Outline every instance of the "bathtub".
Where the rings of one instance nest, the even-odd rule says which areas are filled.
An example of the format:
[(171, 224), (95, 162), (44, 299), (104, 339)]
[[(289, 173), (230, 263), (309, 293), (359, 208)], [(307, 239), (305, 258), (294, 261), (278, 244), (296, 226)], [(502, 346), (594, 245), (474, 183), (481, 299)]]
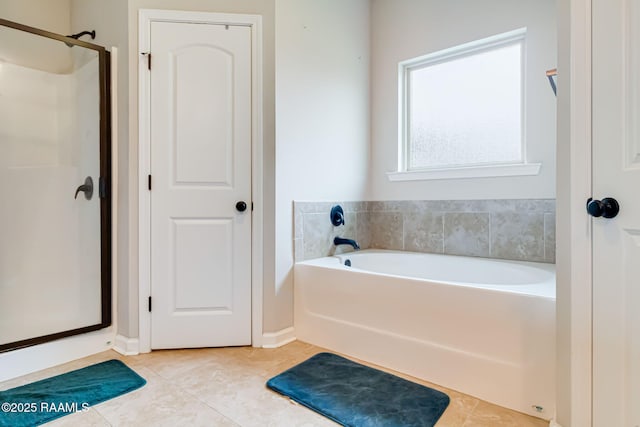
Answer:
[(549, 264), (391, 251), (367, 250), (296, 263), (294, 270), (294, 323), (296, 336), (300, 340), (414, 376), (511, 409), (548, 419), (555, 413), (555, 266)]

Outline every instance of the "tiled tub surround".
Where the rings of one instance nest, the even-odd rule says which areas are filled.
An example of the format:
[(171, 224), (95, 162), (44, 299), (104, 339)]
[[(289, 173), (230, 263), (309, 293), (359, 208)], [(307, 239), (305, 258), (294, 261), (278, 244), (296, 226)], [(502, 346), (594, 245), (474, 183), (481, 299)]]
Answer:
[[(336, 236), (355, 239), (362, 249), (373, 248), (518, 260), (555, 263), (555, 199), (526, 199), (506, 200), (401, 201), (327, 202), (294, 202), (294, 253), (296, 262), (353, 250), (348, 246), (335, 247), (332, 240)], [(341, 204), (345, 213), (345, 225), (336, 228), (330, 223), (329, 212), (335, 204)]]

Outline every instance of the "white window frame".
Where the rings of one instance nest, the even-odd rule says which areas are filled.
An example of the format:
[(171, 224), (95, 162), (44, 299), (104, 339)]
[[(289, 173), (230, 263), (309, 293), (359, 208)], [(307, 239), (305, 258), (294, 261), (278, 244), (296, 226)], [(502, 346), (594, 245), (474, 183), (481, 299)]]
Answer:
[[(401, 181), (489, 177), (535, 175), (539, 174), (541, 163), (527, 163), (526, 136), (526, 103), (525, 90), (526, 72), (525, 63), (526, 41), (526, 27), (516, 30), (489, 37), (400, 62), (398, 66), (399, 83), (398, 114), (399, 121), (398, 132), (398, 171), (386, 173), (390, 181)], [(521, 45), (521, 67), (522, 71), (521, 90), (521, 150), (522, 156), (520, 161), (505, 163), (492, 162), (468, 165), (453, 165), (449, 167), (439, 167), (408, 170), (410, 150), (409, 133), (409, 76), (411, 71), (456, 59), (492, 50), (500, 47), (512, 45), (517, 43)]]

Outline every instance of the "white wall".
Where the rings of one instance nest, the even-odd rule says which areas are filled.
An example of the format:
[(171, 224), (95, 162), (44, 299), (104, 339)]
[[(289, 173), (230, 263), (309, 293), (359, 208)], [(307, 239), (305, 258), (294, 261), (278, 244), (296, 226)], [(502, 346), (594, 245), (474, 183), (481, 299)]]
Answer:
[(0, 3), (0, 17), (8, 20), (62, 34), (69, 34), (70, 28), (70, 17), (69, 8), (70, 0), (2, 0)]
[[(0, 39), (2, 43), (0, 47), (0, 59), (18, 65), (55, 73), (66, 73), (71, 72), (71, 57), (69, 49), (64, 45), (56, 41), (49, 41), (41, 37), (18, 31), (3, 28), (0, 31)], [(0, 18), (64, 35), (70, 34), (70, 15), (69, 10), (70, 0), (1, 0), (0, 5)]]
[(265, 289), (265, 304), (272, 306), (265, 310), (265, 331), (276, 331), (293, 325), (293, 207), (292, 200), (362, 200), (365, 194), (369, 152), (369, 35), (370, 4), (368, 0), (276, 0), (276, 285), (274, 289)]
[[(475, 0), (372, 0), (372, 152), (369, 197), (375, 200), (484, 199), (491, 198), (555, 198), (555, 126), (556, 100), (545, 76), (545, 71), (556, 67), (556, 21), (555, 0)], [(543, 162), (540, 176), (403, 182), (389, 182), (385, 173), (397, 170), (398, 101), (397, 64), (401, 61), (522, 27), (527, 27), (526, 90), (527, 107), (526, 124), (527, 157), (529, 162)]]

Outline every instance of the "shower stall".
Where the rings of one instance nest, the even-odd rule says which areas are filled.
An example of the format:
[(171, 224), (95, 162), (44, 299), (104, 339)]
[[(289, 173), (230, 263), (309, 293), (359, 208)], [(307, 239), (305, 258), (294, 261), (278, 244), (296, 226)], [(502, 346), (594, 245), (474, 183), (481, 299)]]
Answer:
[(111, 196), (109, 52), (102, 47), (70, 36), (64, 36), (0, 19), (0, 353), (108, 327), (111, 323)]

